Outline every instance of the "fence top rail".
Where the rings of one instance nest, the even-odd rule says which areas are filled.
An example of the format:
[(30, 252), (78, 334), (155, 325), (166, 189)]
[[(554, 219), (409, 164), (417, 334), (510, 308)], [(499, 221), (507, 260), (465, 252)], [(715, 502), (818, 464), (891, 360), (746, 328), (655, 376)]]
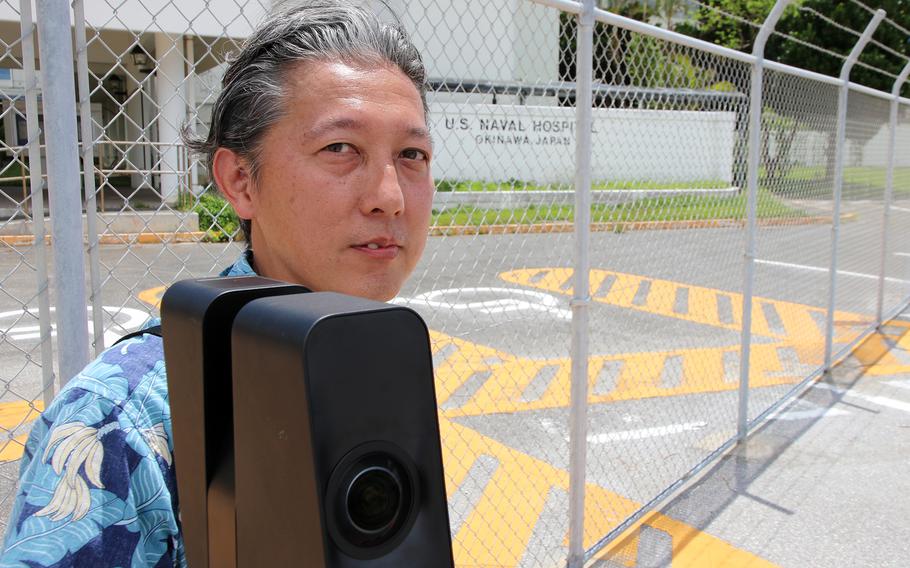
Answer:
[[(890, 101), (896, 98), (894, 94), (884, 92), (862, 85), (850, 82), (848, 86), (851, 91), (853, 91), (881, 99)], [(897, 99), (900, 103), (910, 104), (910, 98), (902, 97), (897, 97)]]
[[(595, 9), (595, 19), (600, 22), (669, 42), (738, 61), (751, 65), (759, 61), (756, 56), (658, 27), (600, 9)], [(835, 86), (843, 86), (844, 82), (839, 78), (826, 75), (774, 61), (764, 60), (763, 64), (767, 69)], [(575, 14), (581, 14), (582, 4), (570, 0), (529, 0), (532, 2)], [(891, 100), (895, 97), (891, 94), (854, 83), (848, 83), (850, 89), (876, 97)], [(910, 99), (902, 98), (899, 101), (910, 103)]]

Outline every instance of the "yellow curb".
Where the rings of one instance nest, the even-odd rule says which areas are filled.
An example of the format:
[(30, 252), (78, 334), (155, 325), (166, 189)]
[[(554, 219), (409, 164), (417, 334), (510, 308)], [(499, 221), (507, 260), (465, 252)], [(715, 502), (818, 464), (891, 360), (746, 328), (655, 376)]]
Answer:
[[(129, 233), (107, 234), (99, 236), (99, 244), (149, 244), (172, 243), (201, 242), (205, 238), (206, 232), (160, 232), (156, 233)], [(35, 235), (0, 235), (0, 242), (12, 246), (32, 246), (35, 242)], [(50, 235), (45, 235), (45, 243), (50, 244), (52, 240)]]
[[(521, 234), (566, 233), (574, 231), (575, 225), (571, 222), (551, 222), (528, 225), (516, 224), (487, 225), (481, 226), (455, 225), (430, 227), (429, 236), (461, 236), (495, 234)], [(715, 219), (707, 220), (646, 221), (591, 223), (591, 230), (595, 232), (617, 232), (651, 230), (670, 230), (712, 228), (734, 228), (744, 226), (745, 221), (737, 219)], [(194, 232), (121, 233), (100, 235), (98, 244), (147, 244), (203, 242), (206, 232)], [(779, 218), (759, 219), (758, 226), (806, 225), (827, 224), (831, 222), (831, 217), (818, 216), (799, 218)], [(0, 235), (0, 242), (9, 246), (30, 246), (35, 243), (34, 235)], [(856, 219), (856, 214), (842, 214), (841, 221), (850, 221)], [(51, 244), (51, 235), (45, 235), (45, 244)]]
[(104, 235), (99, 238), (99, 244), (150, 244), (171, 243), (200, 242), (205, 236), (206, 232), (161, 232), (159, 233), (140, 233), (114, 234)]
[[(456, 225), (430, 227), (430, 236), (462, 236), (496, 234), (528, 234), (551, 233), (567, 233), (576, 230), (573, 222), (551, 222), (530, 225), (508, 224), (476, 226)], [(595, 232), (617, 232), (651, 230), (670, 230), (712, 228), (734, 228), (743, 227), (747, 221), (739, 219), (708, 219), (700, 220), (650, 221), (615, 222), (591, 223), (591, 230)], [(832, 216), (817, 216), (813, 217), (775, 218), (759, 219), (758, 226), (795, 226), (827, 224), (831, 223)], [(841, 221), (851, 221), (856, 219), (856, 214), (842, 214)]]

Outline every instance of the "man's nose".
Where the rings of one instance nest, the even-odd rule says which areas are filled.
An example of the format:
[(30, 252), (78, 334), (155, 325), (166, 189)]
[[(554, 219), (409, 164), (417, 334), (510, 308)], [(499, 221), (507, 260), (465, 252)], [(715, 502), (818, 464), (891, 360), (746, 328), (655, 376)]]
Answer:
[(397, 170), (394, 163), (390, 162), (382, 165), (381, 169), (367, 190), (362, 201), (362, 209), (365, 214), (396, 216), (400, 215), (404, 209), (404, 198)]

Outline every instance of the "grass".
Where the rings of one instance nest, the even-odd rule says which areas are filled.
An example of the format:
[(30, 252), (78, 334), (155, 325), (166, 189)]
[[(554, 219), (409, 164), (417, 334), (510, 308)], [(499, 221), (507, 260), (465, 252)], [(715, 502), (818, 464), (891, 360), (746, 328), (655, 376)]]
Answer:
[[(441, 179), (436, 182), (437, 191), (446, 192), (488, 192), (511, 191), (574, 191), (574, 185), (561, 183), (547, 184), (539, 184), (518, 180), (512, 180), (501, 182), (470, 181)], [(636, 190), (687, 189), (722, 189), (730, 187), (730, 183), (720, 180), (698, 180), (683, 182), (662, 182), (630, 180), (604, 181), (592, 183), (592, 190)]]
[[(643, 199), (632, 202), (612, 205), (593, 205), (592, 210), (592, 223), (668, 221), (740, 220), (745, 218), (746, 196), (742, 193), (731, 197), (713, 197), (685, 196)], [(482, 226), (511, 224), (526, 225), (559, 222), (572, 222), (574, 218), (574, 207), (570, 205), (554, 205), (504, 209), (490, 209), (466, 206), (455, 207), (433, 212), (431, 223), (435, 226)], [(238, 229), (238, 220), (233, 210), (221, 196), (213, 193), (205, 193), (197, 198), (190, 195), (182, 195), (178, 205), (179, 210), (195, 210), (199, 215), (200, 229), (207, 233), (206, 241), (221, 241), (229, 239)], [(758, 218), (792, 218), (805, 217), (806, 213), (790, 206), (766, 190), (759, 193)]]
[[(846, 167), (844, 171), (844, 196), (848, 198), (852, 197), (863, 198), (882, 198), (885, 189), (887, 178), (887, 171), (885, 167)], [(787, 193), (803, 193), (807, 185), (822, 183), (824, 187), (817, 188), (825, 195), (830, 195), (831, 189), (829, 182), (826, 178), (826, 168), (822, 166), (802, 166), (792, 168), (782, 182), (778, 182), (778, 187), (783, 184)], [(894, 196), (910, 196), (910, 167), (896, 167), (894, 173)], [(794, 187), (786, 187), (792, 184), (799, 184)]]
[[(600, 223), (609, 222), (685, 221), (706, 220), (739, 220), (745, 218), (746, 196), (742, 194), (728, 198), (694, 197), (677, 197), (646, 199), (615, 205), (592, 205), (592, 222)], [(433, 224), (437, 226), (466, 225), (475, 226), (510, 224), (527, 225), (552, 222), (572, 222), (574, 218), (574, 206), (532, 206), (508, 209), (489, 209), (473, 207), (456, 207), (433, 212)], [(759, 194), (758, 218), (794, 218), (807, 216), (805, 212), (787, 205), (769, 193), (764, 191)]]

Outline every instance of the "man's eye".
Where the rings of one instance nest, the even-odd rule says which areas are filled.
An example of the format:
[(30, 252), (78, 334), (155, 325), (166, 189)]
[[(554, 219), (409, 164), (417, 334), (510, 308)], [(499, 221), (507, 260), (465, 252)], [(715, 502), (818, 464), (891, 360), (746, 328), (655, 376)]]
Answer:
[(325, 150), (334, 153), (348, 153), (353, 152), (353, 148), (350, 144), (344, 143), (334, 143), (325, 147)]
[(428, 156), (426, 152), (415, 148), (410, 148), (402, 151), (401, 154), (402, 157), (409, 160), (427, 160)]

